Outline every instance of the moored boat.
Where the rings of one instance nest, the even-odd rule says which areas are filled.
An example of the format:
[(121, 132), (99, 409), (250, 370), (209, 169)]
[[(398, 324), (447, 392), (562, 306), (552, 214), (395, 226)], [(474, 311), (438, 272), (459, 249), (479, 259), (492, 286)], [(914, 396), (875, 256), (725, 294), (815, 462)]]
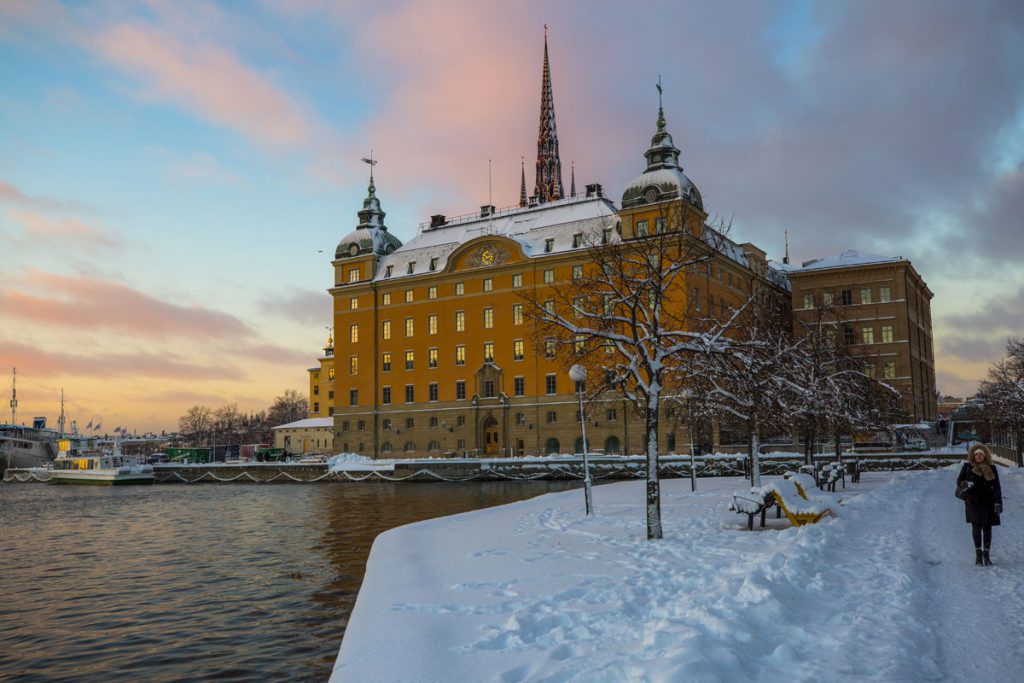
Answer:
[(53, 462), (49, 483), (58, 484), (109, 485), (142, 484), (154, 484), (155, 477), (152, 465), (144, 463), (140, 456), (128, 456), (121, 453), (120, 440), (116, 439), (112, 453), (92, 447), (88, 441), (73, 439), (60, 439), (59, 444), (60, 451)]

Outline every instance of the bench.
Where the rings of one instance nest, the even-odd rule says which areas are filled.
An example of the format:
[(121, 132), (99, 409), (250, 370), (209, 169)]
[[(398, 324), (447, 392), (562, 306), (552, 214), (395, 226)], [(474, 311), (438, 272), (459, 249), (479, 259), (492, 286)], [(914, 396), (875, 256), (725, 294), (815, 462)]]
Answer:
[(753, 522), (756, 515), (760, 514), (760, 526), (764, 527), (766, 523), (766, 513), (772, 506), (776, 506), (776, 518), (781, 518), (781, 509), (777, 505), (774, 497), (770, 492), (766, 492), (763, 487), (753, 487), (748, 491), (739, 491), (733, 494), (733, 499), (729, 506), (729, 510), (748, 516), (747, 530), (753, 530)]
[(830, 506), (831, 502), (826, 498), (812, 497), (808, 492), (818, 485), (810, 475), (802, 473), (787, 472), (782, 480), (777, 480), (759, 487), (753, 487), (748, 491), (735, 491), (729, 510), (748, 516), (747, 530), (753, 530), (753, 518), (760, 513), (761, 519), (761, 528), (765, 526), (767, 510), (776, 505), (776, 518), (780, 518), (784, 514), (793, 526), (800, 526), (816, 522), (827, 516), (837, 516)]
[(846, 469), (844, 463), (827, 463), (822, 466), (818, 481), (819, 487), (823, 490), (827, 490), (835, 493), (836, 485), (841, 480), (843, 489), (845, 489), (846, 479)]

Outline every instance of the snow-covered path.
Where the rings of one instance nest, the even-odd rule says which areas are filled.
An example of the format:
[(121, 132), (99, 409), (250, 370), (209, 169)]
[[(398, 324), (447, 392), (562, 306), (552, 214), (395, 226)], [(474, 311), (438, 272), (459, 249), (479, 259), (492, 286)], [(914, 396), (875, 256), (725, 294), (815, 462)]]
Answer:
[(1024, 472), (1002, 469), (1006, 513), (994, 536), (994, 568), (974, 567), (972, 543), (959, 501), (952, 496), (957, 469), (899, 474), (871, 474), (834, 497), (844, 499), (839, 518), (796, 530), (783, 520), (769, 520), (770, 530), (742, 531), (745, 518), (725, 510), (730, 493), (744, 484), (739, 479), (702, 479), (696, 495), (682, 479), (663, 482), (666, 539), (652, 543), (644, 540), (643, 482), (624, 482), (595, 488), (598, 517), (582, 517), (582, 492), (568, 492), (392, 530), (377, 539), (334, 673), (335, 680), (352, 681), (832, 681), (1017, 680), (1024, 676)]

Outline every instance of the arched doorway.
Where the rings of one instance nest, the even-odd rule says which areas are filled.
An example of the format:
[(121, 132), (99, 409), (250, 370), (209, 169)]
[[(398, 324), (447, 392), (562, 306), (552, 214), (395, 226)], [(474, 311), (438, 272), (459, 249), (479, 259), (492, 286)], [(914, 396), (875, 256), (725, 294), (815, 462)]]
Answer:
[(613, 455), (617, 455), (621, 454), (621, 447), (620, 442), (617, 436), (612, 435), (607, 438), (605, 442), (605, 446), (604, 450), (605, 454)]
[(573, 450), (574, 454), (582, 454), (584, 449), (583, 437), (577, 437), (574, 443), (574, 448)]
[(556, 454), (560, 452), (560, 445), (558, 439), (551, 437), (546, 440), (544, 453), (547, 455)]
[(483, 423), (484, 445), (484, 450), (486, 455), (495, 455), (500, 453), (500, 440), (498, 422), (493, 416), (489, 416)]

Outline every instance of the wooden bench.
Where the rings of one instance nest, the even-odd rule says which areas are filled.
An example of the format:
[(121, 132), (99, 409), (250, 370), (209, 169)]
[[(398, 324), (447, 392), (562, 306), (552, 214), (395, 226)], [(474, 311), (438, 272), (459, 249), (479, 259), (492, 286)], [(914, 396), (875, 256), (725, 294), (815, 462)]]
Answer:
[(830, 506), (831, 501), (822, 498), (812, 497), (808, 492), (818, 485), (810, 475), (801, 473), (787, 472), (782, 480), (773, 481), (760, 487), (753, 487), (748, 491), (739, 491), (734, 493), (728, 509), (748, 516), (748, 530), (753, 530), (753, 519), (758, 513), (761, 517), (761, 527), (765, 526), (767, 509), (776, 506), (776, 518), (780, 518), (784, 514), (793, 526), (800, 526), (816, 522), (827, 516), (837, 516)]
[(776, 518), (781, 518), (781, 509), (777, 506), (774, 496), (769, 492), (764, 491), (764, 487), (753, 487), (748, 491), (739, 491), (733, 494), (733, 499), (728, 509), (748, 516), (747, 530), (753, 530), (754, 517), (760, 514), (760, 526), (764, 527), (766, 523), (766, 513), (772, 506), (776, 506)]
[(836, 484), (841, 481), (843, 489), (845, 489), (846, 479), (846, 466), (842, 463), (828, 463), (822, 466), (818, 482), (821, 489), (835, 492)]

